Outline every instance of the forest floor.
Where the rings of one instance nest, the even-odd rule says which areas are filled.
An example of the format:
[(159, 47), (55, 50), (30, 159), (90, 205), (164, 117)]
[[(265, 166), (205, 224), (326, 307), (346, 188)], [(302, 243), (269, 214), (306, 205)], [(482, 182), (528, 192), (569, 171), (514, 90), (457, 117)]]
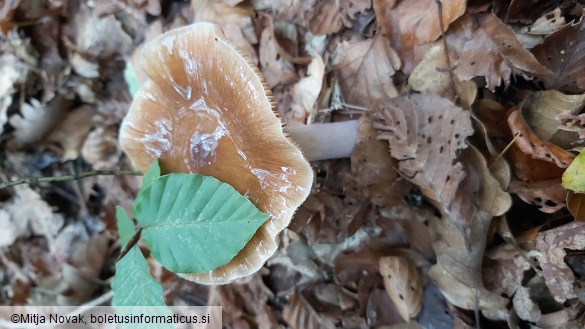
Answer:
[[(204, 286), (179, 278), (149, 258), (152, 275), (163, 285), (166, 302), (171, 305), (223, 305), (223, 324), (228, 328), (584, 328), (585, 319), (585, 195), (566, 189), (560, 178), (585, 145), (585, 2), (576, 0), (536, 1), (506, 0), (338, 0), (222, 0), (211, 1), (131, 0), (70, 1), (56, 0), (4, 0), (0, 2), (0, 180), (70, 175), (98, 170), (124, 172), (133, 168), (118, 144), (118, 130), (132, 100), (126, 68), (130, 65), (142, 82), (139, 57), (143, 44), (171, 29), (204, 20), (219, 24), (228, 38), (261, 68), (284, 122), (305, 124), (360, 119), (360, 125), (351, 158), (312, 162), (316, 178), (311, 193), (280, 237), (280, 248), (258, 273), (226, 285)], [(38, 182), (0, 189), (0, 305), (82, 305), (109, 293), (119, 248), (114, 207), (120, 205), (130, 211), (142, 178), (134, 176), (100, 175), (77, 180)], [(570, 179), (585, 181), (576, 166)]]

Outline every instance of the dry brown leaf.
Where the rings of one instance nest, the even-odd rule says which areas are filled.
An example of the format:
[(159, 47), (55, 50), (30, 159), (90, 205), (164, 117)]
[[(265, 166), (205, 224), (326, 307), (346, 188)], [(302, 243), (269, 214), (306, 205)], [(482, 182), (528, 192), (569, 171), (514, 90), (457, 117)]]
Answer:
[(252, 19), (255, 15), (253, 9), (247, 4), (230, 5), (215, 1), (201, 0), (192, 0), (191, 5), (195, 14), (195, 22), (212, 22), (220, 25), (227, 38), (235, 44), (237, 48), (243, 51), (257, 63), (258, 61), (253, 45), (258, 44), (258, 39), (255, 31), (254, 24)]
[(575, 277), (572, 271), (564, 261), (566, 250), (585, 250), (585, 223), (581, 222), (572, 222), (548, 231), (541, 232), (536, 239), (536, 248), (540, 253), (536, 256), (542, 271), (542, 275), (549, 290), (556, 301), (563, 304), (567, 299), (576, 298), (577, 296), (574, 290)]
[(524, 277), (524, 272), (532, 268), (522, 251), (518, 247), (509, 243), (501, 245), (486, 251), (482, 269), (484, 281), (486, 288), (498, 294), (503, 294), (507, 296), (513, 296), (517, 288), (521, 286), (522, 280)]
[[(534, 56), (519, 43), (512, 29), (503, 23), (494, 14), (489, 14), (479, 19), (477, 28), (471, 35), (461, 34), (457, 47), (453, 49), (458, 55), (455, 72), (459, 79), (468, 80), (478, 76), (485, 77), (488, 89), (494, 90), (503, 81), (505, 86), (509, 86), (511, 73), (546, 74), (551, 73), (548, 69), (537, 61)], [(460, 29), (469, 29), (467, 24), (459, 23)], [(451, 45), (456, 43), (452, 40)]]
[(12, 20), (16, 11), (22, 0), (8, 0), (3, 2), (0, 8), (0, 34), (5, 36), (12, 27)]
[(373, 128), (371, 119), (367, 116), (361, 116), (356, 144), (351, 155), (352, 173), (356, 177), (358, 187), (372, 203), (380, 207), (387, 207), (399, 204), (410, 189), (410, 184), (407, 180), (400, 177), (399, 173), (395, 170), (398, 165), (398, 161), (389, 156), (386, 143), (377, 139), (377, 130)]
[(509, 186), (509, 191), (519, 196), (522, 200), (539, 208), (540, 211), (547, 213), (553, 213), (565, 207), (565, 201), (567, 192), (561, 184), (560, 174), (556, 179), (549, 179), (532, 182), (528, 182), (512, 181)]
[(62, 152), (61, 161), (64, 162), (78, 158), (80, 154), (81, 148), (93, 124), (93, 115), (97, 112), (94, 107), (87, 105), (82, 105), (68, 114), (53, 130), (47, 137), (47, 142), (49, 143), (56, 144)]
[(390, 43), (387, 39), (381, 36), (352, 43), (344, 42), (340, 44), (339, 52), (333, 63), (339, 76), (339, 82), (345, 103), (370, 107), (381, 101), (399, 96), (391, 78), (400, 67), (400, 59), (394, 50), (391, 48)]
[(508, 125), (515, 139), (515, 145), (517, 145), (521, 151), (530, 156), (534, 159), (541, 160), (553, 163), (560, 168), (566, 168), (572, 161), (574, 157), (572, 154), (549, 142), (542, 139), (529, 128), (523, 119), (521, 113), (517, 108), (514, 108), (508, 116)]
[(540, 320), (542, 315), (540, 308), (536, 302), (532, 300), (528, 288), (519, 285), (514, 295), (512, 300), (514, 309), (519, 318), (526, 321), (532, 322), (536, 322)]
[(580, 21), (567, 24), (560, 30), (547, 36), (542, 44), (535, 47), (532, 52), (537, 59), (548, 67), (554, 73), (549, 75), (538, 75), (547, 89), (555, 89), (567, 93), (581, 93), (585, 92), (585, 59), (585, 20), (582, 16)]
[(423, 287), (422, 281), (418, 270), (411, 261), (403, 257), (395, 256), (390, 257), (383, 257), (379, 259), (379, 271), (384, 281), (384, 285), (387, 293), (393, 302), (402, 318), (407, 322), (412, 318), (418, 315), (422, 307)]
[(273, 24), (270, 22), (262, 32), (260, 41), (259, 56), (259, 63), (267, 83), (272, 88), (278, 85), (284, 85), (295, 82), (299, 78), (293, 64), (282, 56), (281, 57), (282, 50), (275, 35)]
[[(410, 73), (416, 64), (413, 60), (413, 49), (417, 46), (436, 40), (441, 34), (437, 4), (435, 0), (401, 1), (374, 0), (373, 5), (376, 15), (377, 23), (381, 28), (385, 36), (392, 40), (392, 46), (400, 52), (401, 58), (405, 61), (402, 70), (406, 73)], [(442, 19), (446, 31), (452, 22), (465, 13), (466, 1), (457, 0), (442, 1)]]
[(322, 328), (327, 329), (332, 329), (336, 327), (334, 323), (316, 311), (301, 293), (296, 292), (291, 296), (289, 297), (288, 302), (283, 311), (283, 317), (293, 329), (318, 329)]
[(537, 134), (540, 138), (550, 141), (554, 144), (567, 149), (571, 147), (571, 143), (578, 139), (577, 134), (573, 134), (572, 138), (568, 138), (569, 134), (556, 134), (559, 130), (563, 128), (558, 118), (559, 115), (577, 115), (581, 109), (585, 106), (585, 93), (580, 95), (567, 95), (555, 90), (547, 90), (545, 91), (539, 91), (529, 96), (522, 105), (522, 116), (532, 131)]
[[(389, 141), (390, 155), (399, 161), (399, 171), (413, 183), (424, 189), (430, 190), (431, 197), (438, 200), (447, 213), (460, 212), (453, 207), (459, 185), (466, 176), (463, 166), (457, 159), (458, 152), (468, 146), (465, 139), (473, 133), (469, 112), (466, 112), (446, 99), (433, 95), (424, 95), (416, 94), (398, 97), (381, 103), (375, 116), (374, 127), (379, 130), (378, 138)], [(462, 218), (450, 216), (454, 221), (463, 222)]]
[(566, 203), (568, 209), (577, 221), (585, 221), (585, 194), (581, 193), (576, 193), (568, 189), (567, 194), (567, 199)]

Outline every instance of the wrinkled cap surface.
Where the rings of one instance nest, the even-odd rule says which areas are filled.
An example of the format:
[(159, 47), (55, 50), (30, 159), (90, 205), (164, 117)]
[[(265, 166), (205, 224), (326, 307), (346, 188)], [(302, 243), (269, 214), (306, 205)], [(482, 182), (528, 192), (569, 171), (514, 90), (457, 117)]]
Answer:
[(137, 93), (120, 130), (120, 145), (131, 159), (136, 169), (144, 172), (157, 157), (163, 173), (189, 172), (212, 176), (231, 185), (270, 217), (242, 250), (227, 264), (207, 273), (183, 275), (189, 279), (206, 284), (226, 283), (256, 272), (277, 249), (277, 234), (288, 225), (296, 209), (308, 196), (312, 182), (312, 170), (300, 151), (287, 137), (275, 112), (270, 93), (259, 70), (230, 44), (216, 24), (198, 23), (168, 32), (147, 44), (142, 55), (142, 65), (149, 79)]

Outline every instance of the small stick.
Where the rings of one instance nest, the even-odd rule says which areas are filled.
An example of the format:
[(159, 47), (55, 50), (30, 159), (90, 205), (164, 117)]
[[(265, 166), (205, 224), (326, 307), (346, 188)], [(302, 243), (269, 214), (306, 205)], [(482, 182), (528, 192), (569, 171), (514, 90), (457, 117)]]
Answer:
[(95, 171), (85, 172), (72, 175), (56, 176), (42, 177), (26, 178), (16, 179), (11, 181), (5, 182), (0, 183), (0, 189), (3, 189), (19, 185), (26, 184), (36, 184), (48, 182), (60, 182), (73, 180), (77, 180), (89, 177), (100, 176), (125, 176), (129, 175), (134, 176), (142, 176), (143, 174), (137, 171), (124, 171), (112, 170), (108, 171), (102, 170), (97, 170)]
[(137, 244), (140, 239), (142, 230), (143, 230), (143, 227), (138, 227), (138, 228), (135, 233), (129, 241), (121, 252), (116, 261), (117, 262), (119, 262), (131, 249), (133, 247)]

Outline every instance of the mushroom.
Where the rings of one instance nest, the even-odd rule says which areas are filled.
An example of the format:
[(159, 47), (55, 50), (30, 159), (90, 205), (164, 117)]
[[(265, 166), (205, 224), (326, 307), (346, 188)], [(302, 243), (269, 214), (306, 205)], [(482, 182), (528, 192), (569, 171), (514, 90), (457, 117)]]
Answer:
[(208, 23), (198, 23), (165, 33), (147, 44), (142, 53), (142, 67), (149, 78), (136, 94), (130, 109), (121, 126), (120, 143), (136, 169), (144, 172), (157, 157), (163, 173), (189, 172), (212, 176), (231, 185), (239, 192), (255, 203), (259, 209), (270, 216), (241, 251), (225, 265), (206, 273), (181, 273), (185, 278), (204, 284), (224, 284), (257, 271), (276, 250), (278, 235), (289, 223), (295, 211), (309, 195), (313, 180), (312, 169), (300, 150), (290, 139), (274, 109), (271, 93), (257, 67), (244, 55), (236, 50), (216, 25)]

